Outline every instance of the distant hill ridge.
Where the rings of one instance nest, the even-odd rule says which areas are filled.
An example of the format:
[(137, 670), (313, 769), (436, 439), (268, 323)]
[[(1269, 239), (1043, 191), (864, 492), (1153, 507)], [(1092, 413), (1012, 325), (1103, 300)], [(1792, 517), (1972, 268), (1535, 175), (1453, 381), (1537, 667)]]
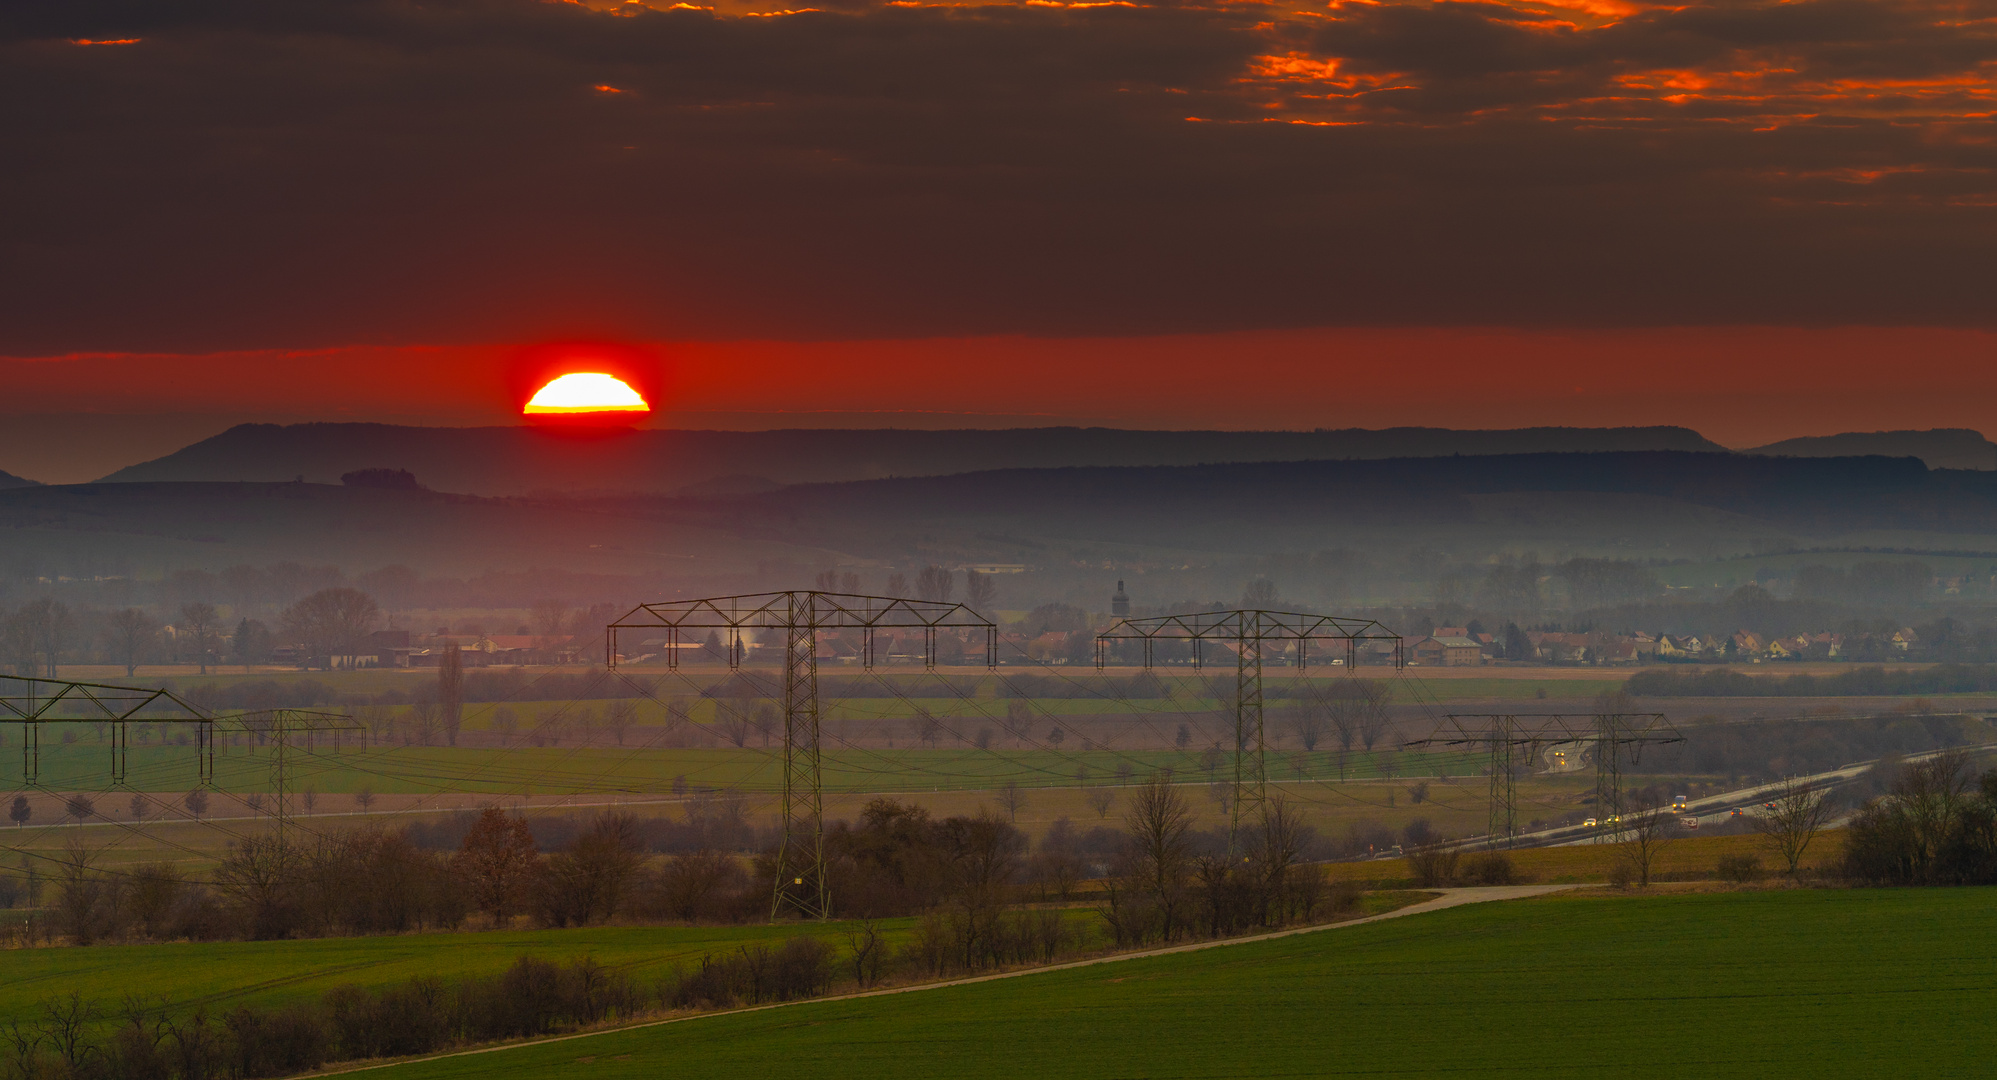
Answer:
[(1741, 451), (1746, 454), (1800, 457), (1839, 457), (1873, 455), (1920, 458), (1930, 469), (1952, 469), (1997, 470), (1997, 443), (1992, 443), (1980, 432), (1968, 429), (1931, 429), (1887, 431), (1795, 438)]
[(1651, 451), (1726, 452), (1725, 448), (1684, 427), (1454, 429), (1414, 427), (1307, 431), (1170, 431), (1064, 427), (985, 430), (795, 429), (765, 431), (634, 430), (579, 438), (525, 427), (439, 428), (359, 423), (315, 423), (292, 425), (244, 424), (155, 460), (121, 469), (99, 482), (280, 481), (336, 482), (345, 473), (368, 468), (407, 469), (430, 489), (487, 495), (585, 491), (706, 494), (724, 490), (745, 492), (786, 485), (1029, 468), (1199, 465), (1217, 463)]
[(0, 527), (20, 565), (206, 567), (281, 561), (369, 568), (398, 564), (461, 575), (496, 569), (666, 573), (680, 587), (726, 591), (778, 564), (809, 568), (866, 558), (900, 565), (914, 543), (1066, 574), (1073, 553), (1106, 544), (1188, 566), (1210, 558), (1334, 549), (1606, 552), (1631, 559), (1742, 550), (1752, 541), (1781, 537), (1802, 548), (1882, 529), (1895, 538), (1928, 531), (1983, 550), (1997, 534), (1997, 471), (1930, 470), (1913, 457), (1797, 458), (1718, 452), (1640, 451), (1131, 466), (1024, 468), (796, 485), (755, 493), (732, 481), (705, 495), (638, 494), (495, 499), (419, 488), (258, 482), (178, 481), (37, 487), (0, 492)]
[(41, 482), (17, 476), (4, 471), (0, 471), (0, 490), (44, 486)]

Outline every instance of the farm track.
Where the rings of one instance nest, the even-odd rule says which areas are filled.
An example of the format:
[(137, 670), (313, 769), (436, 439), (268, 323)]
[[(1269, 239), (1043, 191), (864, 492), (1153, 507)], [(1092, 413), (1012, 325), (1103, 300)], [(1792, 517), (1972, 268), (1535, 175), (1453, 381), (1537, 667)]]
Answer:
[(1439, 894), (1432, 899), (1387, 912), (1354, 920), (1279, 930), (1262, 934), (1100, 956), (1076, 961), (947, 980), (681, 1016), (604, 1029), (474, 1048), (390, 1062), (371, 1063), (316, 1071), (309, 1076), (345, 1075), (554, 1044), (702, 1020), (806, 1005), (873, 998), (951, 988), (1098, 966), (1111, 963), (1174, 955), (1266, 941), (1357, 926), (1478, 903), (1526, 898), (1583, 887), (1575, 884), (1495, 886), (1429, 890)]

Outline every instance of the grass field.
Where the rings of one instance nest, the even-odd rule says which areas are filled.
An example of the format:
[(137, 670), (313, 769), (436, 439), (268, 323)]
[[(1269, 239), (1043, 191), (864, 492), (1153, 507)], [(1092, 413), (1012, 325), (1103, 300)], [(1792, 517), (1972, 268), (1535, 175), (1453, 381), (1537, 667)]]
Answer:
[[(293, 749), (287, 759), (289, 790), (329, 794), (371, 790), (378, 794), (450, 792), (493, 795), (629, 792), (669, 793), (689, 787), (780, 791), (784, 764), (780, 748), (692, 748), (588, 746), (514, 747), (392, 746), (335, 750), (323, 745), (314, 750)], [(1199, 753), (1169, 750), (991, 749), (946, 746), (938, 749), (829, 747), (823, 757), (823, 784), (827, 792), (902, 792), (993, 789), (1009, 779), (1023, 787), (1068, 787), (1086, 783), (1140, 782), (1157, 770), (1170, 769), (1178, 780), (1206, 780)], [(1375, 778), (1420, 769), (1424, 774), (1475, 775), (1483, 760), (1470, 752), (1411, 753), (1354, 751), (1341, 762), (1337, 753), (1322, 749), (1309, 753), (1276, 751), (1267, 758), (1270, 779), (1285, 782)], [(109, 745), (90, 739), (41, 747), (38, 786), (51, 791), (103, 791), (109, 782)], [(156, 744), (130, 747), (126, 789), (151, 792), (181, 792), (196, 786), (199, 766), (194, 748)], [(270, 792), (275, 782), (269, 749), (248, 750), (238, 745), (215, 755), (215, 787), (228, 792)], [(20, 786), (22, 763), (18, 754), (0, 754), (0, 791)], [(1231, 777), (1231, 758), (1212, 775)]]
[(1997, 1052), (1997, 1029), (1987, 1018), (1997, 999), (1997, 908), (1991, 890), (1815, 890), (1662, 896), (1557, 897), (1473, 906), (1343, 930), (912, 994), (803, 1005), (392, 1068), (383, 1080), (723, 1078), (780, 1074), (789, 1080), (1116, 1077), (1188, 1078), (1309, 1076), (1694, 1078), (1984, 1076)]
[[(832, 944), (837, 965), (848, 955), (847, 922), (835, 922), (740, 926), (590, 927), (546, 930), (455, 932), (257, 942), (179, 943), (23, 949), (0, 952), (8, 978), (0, 981), (0, 1024), (34, 1018), (48, 997), (78, 993), (113, 1015), (127, 997), (176, 1009), (279, 1005), (316, 998), (336, 985), (387, 986), (419, 976), (450, 979), (498, 974), (524, 954), (561, 962), (584, 956), (627, 974), (650, 995), (676, 965), (690, 965), (704, 954), (721, 954), (753, 942), (774, 942), (806, 933)], [(1064, 911), (1076, 940), (1091, 950), (1105, 945), (1102, 919), (1084, 904)], [(1391, 910), (1434, 894), (1388, 891), (1365, 896), (1361, 911), (1368, 914)], [(913, 918), (879, 921), (892, 950), (913, 936)], [(835, 980), (851, 981), (850, 970), (835, 969)]]
[[(743, 944), (813, 933), (842, 948), (843, 923), (804, 926), (624, 927), (422, 934), (264, 942), (179, 943), (14, 950), (1, 953), (8, 977), (0, 980), (0, 1023), (32, 1017), (45, 997), (75, 992), (113, 1009), (128, 995), (181, 1008), (196, 1006), (274, 1005), (317, 997), (336, 985), (384, 986), (424, 975), (445, 978), (497, 974), (524, 954), (560, 961), (588, 955), (643, 982), (656, 982), (676, 965)], [(893, 920), (887, 924), (891, 940), (905, 934), (910, 920)]]

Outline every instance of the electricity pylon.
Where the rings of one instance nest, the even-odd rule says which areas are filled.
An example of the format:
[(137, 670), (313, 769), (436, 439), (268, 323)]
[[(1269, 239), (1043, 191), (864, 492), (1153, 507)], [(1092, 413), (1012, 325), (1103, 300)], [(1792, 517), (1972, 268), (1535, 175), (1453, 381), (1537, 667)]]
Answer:
[(1393, 642), (1395, 669), (1404, 666), (1403, 638), (1376, 621), (1255, 609), (1236, 609), (1193, 614), (1121, 619), (1096, 636), (1096, 665), (1099, 670), (1106, 666), (1109, 642), (1128, 640), (1142, 641), (1142, 667), (1149, 671), (1154, 665), (1154, 643), (1164, 639), (1190, 642), (1192, 665), (1197, 671), (1202, 665), (1205, 642), (1218, 642), (1235, 653), (1235, 741), (1233, 795), (1230, 828), (1230, 851), (1238, 844), (1243, 822), (1260, 812), (1266, 800), (1266, 743), (1262, 687), (1265, 642), (1295, 642), (1294, 662), (1299, 671), (1307, 668), (1309, 643), (1314, 640), (1344, 642), (1344, 663), (1349, 672), (1357, 665), (1358, 642), (1372, 640)]
[(740, 668), (745, 652), (744, 631), (780, 631), (784, 645), (784, 707), (783, 837), (778, 855), (771, 915), (773, 921), (789, 911), (814, 920), (830, 917), (830, 897), (824, 862), (821, 730), (817, 674), (817, 635), (823, 631), (858, 630), (862, 637), (860, 656), (865, 670), (873, 670), (877, 629), (923, 629), (925, 670), (935, 669), (938, 630), (979, 629), (985, 632), (985, 663), (988, 668), (997, 664), (997, 626), (962, 604), (803, 590), (643, 604), (606, 628), (606, 664), (615, 671), (622, 660), (618, 644), (623, 635), (665, 633), (658, 641), (670, 670), (678, 669), (682, 631), (723, 631), (730, 670)]
[(19, 722), (23, 728), (23, 784), (40, 786), (40, 728), (55, 724), (100, 723), (109, 725), (111, 782), (117, 787), (128, 781), (129, 724), (138, 723), (195, 725), (198, 781), (203, 786), (215, 783), (215, 753), (220, 737), (233, 730), (272, 741), (270, 777), (276, 796), (274, 821), (281, 840), (288, 824), (289, 747), (295, 736), (363, 730), (361, 726), (342, 714), (310, 710), (281, 709), (215, 714), (182, 699), (168, 690), (15, 676), (0, 676), (0, 720)]
[(1563, 744), (1592, 745), (1595, 760), (1597, 817), (1620, 840), (1623, 816), (1620, 763), (1626, 752), (1635, 762), (1645, 746), (1684, 741), (1662, 713), (1509, 714), (1446, 714), (1431, 736), (1402, 744), (1406, 747), (1447, 746), (1478, 746), (1489, 754), (1490, 803), (1487, 842), (1513, 845), (1519, 832), (1515, 776), (1520, 765), (1532, 767), (1543, 749)]

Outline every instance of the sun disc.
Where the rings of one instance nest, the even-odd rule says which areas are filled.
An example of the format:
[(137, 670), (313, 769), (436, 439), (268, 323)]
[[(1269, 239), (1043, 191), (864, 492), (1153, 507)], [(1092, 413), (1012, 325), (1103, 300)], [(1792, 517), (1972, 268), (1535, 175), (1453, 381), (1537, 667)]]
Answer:
[(534, 394), (523, 409), (524, 414), (537, 415), (593, 413), (642, 413), (650, 411), (648, 403), (629, 385), (617, 377), (603, 373), (581, 372), (565, 374), (551, 381)]

